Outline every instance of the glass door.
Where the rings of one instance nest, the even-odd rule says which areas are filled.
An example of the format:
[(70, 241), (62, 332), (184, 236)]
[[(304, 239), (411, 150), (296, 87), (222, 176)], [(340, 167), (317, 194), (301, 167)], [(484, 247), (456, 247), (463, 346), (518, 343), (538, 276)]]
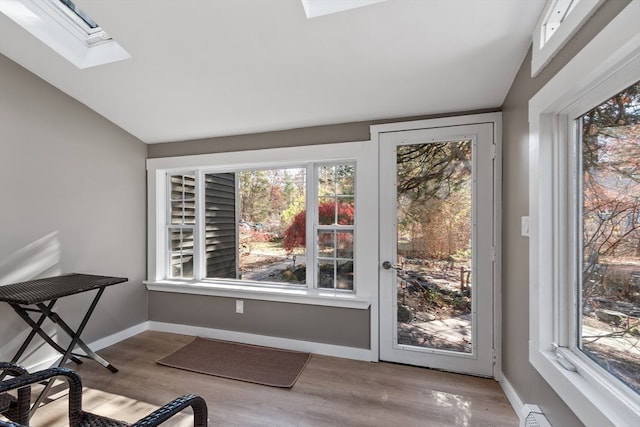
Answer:
[(493, 330), (494, 218), (493, 214), (494, 156), (493, 123), (385, 133), (380, 135), (381, 204), (380, 208), (381, 264), (380, 282), (381, 296), (380, 359), (484, 376), (493, 376)]

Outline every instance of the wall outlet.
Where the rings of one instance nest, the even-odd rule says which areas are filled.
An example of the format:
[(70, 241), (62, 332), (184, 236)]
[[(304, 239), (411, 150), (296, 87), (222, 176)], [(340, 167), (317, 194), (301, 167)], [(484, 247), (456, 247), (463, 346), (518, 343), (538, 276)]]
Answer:
[(236, 313), (237, 313), (241, 314), (244, 313), (244, 301), (242, 300), (236, 300)]

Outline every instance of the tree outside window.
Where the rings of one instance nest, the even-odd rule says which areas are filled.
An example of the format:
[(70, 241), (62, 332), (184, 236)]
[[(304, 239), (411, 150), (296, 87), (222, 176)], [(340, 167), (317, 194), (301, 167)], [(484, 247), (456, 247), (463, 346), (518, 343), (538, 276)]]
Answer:
[(578, 345), (586, 355), (640, 394), (640, 133), (640, 81), (580, 117), (582, 126), (581, 181), (581, 233), (582, 243), (580, 297), (580, 329)]

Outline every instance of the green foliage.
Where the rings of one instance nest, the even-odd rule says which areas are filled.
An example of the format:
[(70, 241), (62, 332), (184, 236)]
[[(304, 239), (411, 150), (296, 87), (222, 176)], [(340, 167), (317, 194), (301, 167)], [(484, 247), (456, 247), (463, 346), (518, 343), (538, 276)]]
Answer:
[(354, 189), (355, 167), (351, 164), (342, 164), (340, 165), (323, 166), (319, 168), (318, 175), (318, 193), (320, 196), (329, 195), (354, 195)]
[[(295, 168), (289, 169), (250, 170), (238, 172), (238, 187), (240, 203), (239, 210), (240, 218), (250, 223), (259, 223), (268, 225), (269, 230), (277, 234), (282, 232), (282, 224), (287, 224), (304, 207), (305, 181), (305, 169)], [(281, 217), (283, 211), (285, 215)], [(302, 207), (298, 206), (301, 202)]]
[[(640, 81), (627, 88), (588, 112), (582, 118), (583, 158), (583, 166), (585, 170), (590, 170), (597, 167), (600, 160), (604, 154), (603, 150), (606, 150), (602, 136), (606, 136), (611, 133), (612, 129), (627, 126), (640, 124)], [(636, 155), (635, 160), (640, 160)], [(631, 155), (638, 153), (627, 153)]]
[(456, 253), (460, 254), (470, 252), (471, 224), (471, 140), (415, 144), (399, 146), (397, 152), (398, 181), (397, 185), (398, 207), (398, 229), (401, 236), (408, 242), (407, 255), (444, 259)]
[(469, 140), (462, 141), (405, 145), (398, 147), (397, 156), (398, 180), (398, 193), (412, 200), (426, 201), (432, 198), (444, 199), (452, 192), (459, 190), (460, 186), (466, 183), (471, 172), (471, 144)]
[(299, 213), (305, 210), (306, 197), (305, 194), (299, 194), (296, 198), (292, 200), (286, 209), (282, 211), (281, 216), (281, 222), (284, 224), (291, 224), (295, 216)]
[(260, 170), (258, 171), (244, 171), (238, 173), (238, 177), (240, 196), (240, 214), (242, 219), (251, 222), (264, 222), (267, 218), (271, 209), (270, 202), (271, 185), (268, 178), (267, 171)]

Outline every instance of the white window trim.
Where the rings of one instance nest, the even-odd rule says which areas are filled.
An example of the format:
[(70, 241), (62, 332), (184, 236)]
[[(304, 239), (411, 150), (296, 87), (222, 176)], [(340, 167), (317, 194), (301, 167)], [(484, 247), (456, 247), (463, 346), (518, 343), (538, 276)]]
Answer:
[[(573, 178), (567, 167), (572, 160), (570, 136), (572, 119), (592, 108), (636, 81), (640, 75), (640, 31), (637, 24), (640, 20), (640, 1), (633, 1), (615, 18), (577, 55), (531, 99), (529, 105), (530, 143), (530, 341), (529, 361), (583, 423), (595, 426), (631, 426), (640, 418), (640, 404), (633, 392), (621, 387), (591, 361), (571, 348), (569, 334), (576, 321), (570, 318), (576, 309), (571, 303), (570, 285), (561, 285), (570, 280), (573, 245), (570, 240), (571, 228), (568, 195), (575, 194), (570, 188)], [(561, 347), (555, 352), (551, 343), (558, 343)], [(575, 367), (575, 371), (563, 367), (561, 363)]]
[[(147, 159), (148, 211), (148, 279), (145, 283), (149, 290), (297, 303), (363, 309), (368, 309), (377, 298), (378, 274), (378, 238), (377, 215), (370, 214), (377, 211), (377, 148), (370, 140), (347, 143), (233, 152), (152, 159)], [(280, 167), (295, 166), (310, 162), (325, 163), (339, 163), (356, 162), (356, 222), (358, 230), (355, 235), (354, 249), (357, 253), (357, 262), (353, 263), (358, 283), (353, 292), (329, 289), (302, 288), (272, 285), (263, 286), (239, 283), (239, 281), (210, 279), (198, 281), (165, 280), (164, 216), (166, 211), (166, 172), (201, 169), (211, 170), (216, 165), (225, 165), (225, 169), (250, 169), (276, 166)]]
[(554, 7), (558, 0), (548, 0), (546, 5), (534, 29), (531, 69), (531, 76), (535, 77), (551, 60), (558, 52), (573, 36), (604, 1), (605, 0), (580, 0), (562, 22), (558, 29), (556, 30), (549, 40), (544, 41), (544, 28)]

